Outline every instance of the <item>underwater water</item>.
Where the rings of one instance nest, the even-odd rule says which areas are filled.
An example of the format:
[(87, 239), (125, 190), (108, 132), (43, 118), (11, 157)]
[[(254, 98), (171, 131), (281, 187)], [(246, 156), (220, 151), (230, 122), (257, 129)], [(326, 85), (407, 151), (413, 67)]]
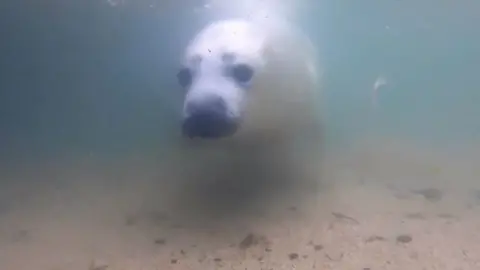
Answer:
[[(180, 56), (191, 37), (209, 22), (218, 18), (208, 13), (209, 5), (193, 1), (55, 1), (8, 1), (0, 4), (0, 270), (106, 269), (324, 269), (477, 269), (480, 265), (480, 172), (480, 37), (476, 34), (480, 17), (480, 2), (470, 1), (457, 2), (428, 0), (412, 3), (401, 1), (303, 1), (295, 19), (317, 46), (323, 71), (321, 87), (325, 117), (326, 149), (325, 159), (319, 166), (329, 187), (313, 199), (286, 201), (284, 206), (259, 205), (240, 214), (230, 213), (227, 218), (209, 217), (199, 220), (173, 214), (163, 200), (169, 193), (169, 187), (162, 185), (168, 158), (172, 155), (172, 130), (178, 129), (178, 105), (183, 97), (176, 80)], [(200, 211), (192, 204), (192, 212)]]

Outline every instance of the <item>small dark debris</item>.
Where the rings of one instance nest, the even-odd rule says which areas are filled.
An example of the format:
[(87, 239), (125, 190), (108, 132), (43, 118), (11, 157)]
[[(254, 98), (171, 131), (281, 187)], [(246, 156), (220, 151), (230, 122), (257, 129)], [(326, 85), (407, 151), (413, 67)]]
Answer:
[(137, 222), (137, 218), (135, 216), (131, 215), (132, 216), (127, 216), (125, 219), (125, 224), (128, 226), (132, 226), (136, 224)]
[(265, 251), (268, 252), (272, 252), (272, 249), (267, 247), (266, 249), (265, 247)]
[(162, 245), (166, 244), (166, 239), (164, 238), (158, 238), (154, 240), (154, 243), (158, 245)]
[(239, 247), (242, 249), (246, 249), (252, 246), (259, 244), (260, 242), (264, 242), (267, 243), (268, 241), (265, 236), (258, 235), (252, 234), (254, 233), (250, 233), (240, 242)]
[(297, 207), (296, 206), (292, 206), (288, 208), (288, 210), (293, 211), (297, 211)]
[(409, 235), (403, 234), (405, 235), (401, 235), (397, 236), (396, 241), (400, 243), (408, 243), (412, 241), (413, 240), (411, 236)]
[(256, 238), (254, 234), (253, 233), (249, 233), (240, 243), (239, 246), (240, 248), (245, 249), (250, 247), (255, 244), (255, 238)]
[(295, 260), (299, 258), (299, 255), (296, 253), (290, 253), (288, 256), (290, 260)]
[(440, 201), (443, 197), (443, 193), (441, 190), (434, 188), (428, 188), (424, 189), (414, 190), (413, 193), (418, 194), (424, 196), (425, 199), (431, 202), (436, 202)]
[(308, 255), (303, 255), (302, 257), (305, 259), (309, 258), (308, 257)]
[(367, 243), (379, 241), (385, 241), (386, 239), (385, 237), (376, 235), (374, 235), (369, 237), (364, 241)]
[(359, 222), (355, 219), (351, 217), (341, 213), (337, 212), (332, 212), (332, 214), (335, 218), (345, 220), (352, 222), (356, 224), (359, 224)]
[(170, 217), (168, 213), (162, 212), (153, 212), (149, 214), (150, 218), (155, 224), (159, 225), (163, 224), (170, 219)]
[(21, 229), (13, 233), (11, 237), (11, 241), (14, 242), (28, 241), (29, 240), (31, 236), (28, 230)]
[(426, 215), (423, 213), (417, 212), (415, 213), (409, 213), (405, 215), (406, 218), (413, 219), (422, 220), (426, 219)]
[(411, 252), (409, 255), (410, 258), (413, 259), (417, 260), (419, 257), (418, 253), (416, 252)]
[(324, 248), (323, 245), (314, 245), (314, 249), (315, 251), (319, 251), (323, 249)]
[(261, 256), (257, 258), (258, 261), (262, 261), (264, 258), (265, 257)]
[(107, 270), (109, 267), (109, 265), (105, 262), (97, 260), (93, 260), (90, 264), (89, 268), (87, 269), (92, 270)]
[(108, 265), (104, 265), (100, 266), (97, 267), (95, 265), (94, 267), (90, 267), (89, 270), (104, 270), (108, 269)]
[(186, 255), (186, 251), (182, 249), (180, 251), (181, 256), (182, 255)]
[(344, 255), (344, 253), (342, 253), (336, 258), (334, 258), (328, 254), (325, 254), (325, 257), (330, 260), (333, 261), (341, 261), (343, 259)]
[(214, 258), (214, 261), (217, 262), (221, 262), (222, 260), (223, 259), (216, 257), (218, 258)]
[(366, 183), (366, 179), (362, 177), (358, 179), (358, 182), (360, 186), (364, 186)]
[(363, 270), (370, 270), (370, 268), (363, 268)]
[(176, 259), (172, 259), (170, 260), (171, 264), (177, 264), (178, 262), (178, 260)]
[(437, 215), (437, 217), (445, 219), (455, 219), (458, 217), (452, 214), (446, 213), (441, 213)]

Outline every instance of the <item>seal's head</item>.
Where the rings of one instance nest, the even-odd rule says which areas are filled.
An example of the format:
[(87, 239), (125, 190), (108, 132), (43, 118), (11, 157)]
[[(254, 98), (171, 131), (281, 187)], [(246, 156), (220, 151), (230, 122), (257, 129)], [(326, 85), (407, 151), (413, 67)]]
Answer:
[(283, 23), (270, 22), (270, 20), (256, 21), (239, 19), (214, 22), (199, 32), (186, 49), (178, 76), (178, 82), (185, 91), (185, 98), (183, 102), (182, 129), (184, 136), (192, 138), (216, 139), (225, 138), (271, 138), (295, 133), (304, 130), (305, 124), (309, 125), (312, 103), (316, 86), (316, 73), (313, 49), (308, 39)]
[(246, 95), (254, 83), (255, 76), (262, 64), (262, 57), (261, 53), (263, 40), (262, 36), (249, 22), (239, 21), (221, 21), (208, 26), (196, 36), (187, 49), (182, 67), (177, 75), (179, 84), (186, 90), (186, 95), (183, 108), (182, 130), (184, 135), (192, 138), (196, 137), (208, 139), (216, 139), (231, 136), (236, 133), (242, 123), (246, 104)]

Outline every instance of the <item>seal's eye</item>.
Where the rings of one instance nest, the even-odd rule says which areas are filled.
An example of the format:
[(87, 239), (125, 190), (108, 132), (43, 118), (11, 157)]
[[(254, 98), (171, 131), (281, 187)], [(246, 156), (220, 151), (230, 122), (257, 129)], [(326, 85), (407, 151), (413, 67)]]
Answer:
[(239, 65), (235, 65), (232, 69), (232, 75), (235, 80), (240, 83), (245, 83), (249, 82), (252, 78), (254, 74), (254, 71), (252, 67), (248, 65), (244, 64), (237, 64)]
[(188, 68), (182, 68), (177, 74), (177, 79), (179, 84), (184, 88), (185, 88), (191, 85), (193, 77), (191, 70)]

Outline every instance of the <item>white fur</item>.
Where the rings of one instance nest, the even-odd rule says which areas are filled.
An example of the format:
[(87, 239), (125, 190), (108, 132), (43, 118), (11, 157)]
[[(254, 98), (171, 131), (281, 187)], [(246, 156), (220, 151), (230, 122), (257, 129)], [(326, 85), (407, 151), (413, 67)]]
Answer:
[[(215, 91), (225, 91), (220, 94), (229, 99), (229, 105), (232, 113), (242, 112), (243, 122), (239, 130), (233, 137), (214, 141), (188, 140), (184, 150), (186, 163), (195, 164), (192, 174), (196, 176), (214, 172), (216, 167), (234, 166), (236, 171), (248, 171), (252, 165), (249, 161), (261, 159), (260, 163), (264, 168), (274, 171), (288, 168), (292, 177), (300, 178), (298, 165), (306, 161), (314, 162), (320, 142), (316, 136), (320, 124), (319, 73), (316, 59), (315, 48), (307, 37), (286, 22), (251, 21), (234, 19), (214, 22), (197, 34), (186, 49), (182, 62), (184, 66), (202, 69), (202, 76), (216, 77), (212, 83), (221, 83), (223, 87), (217, 87)], [(255, 75), (250, 89), (243, 89), (230, 85), (220, 72), (221, 58), (224, 53), (235, 53), (238, 61), (254, 67)], [(308, 151), (296, 152), (293, 146), (299, 141), (307, 145)], [(200, 93), (190, 90), (186, 95), (186, 100)], [(200, 67), (196, 66), (196, 62), (201, 57), (206, 62)], [(309, 136), (315, 140), (307, 140)]]
[[(202, 30), (192, 41), (186, 50), (183, 62), (185, 66), (192, 66), (198, 57), (210, 61), (210, 70), (218, 68), (222, 54), (234, 52), (239, 62), (247, 63), (255, 68), (255, 76), (252, 88), (247, 91), (233, 87), (217, 87), (218, 91), (228, 91), (224, 95), (229, 95), (228, 99), (231, 99), (231, 109), (235, 112), (244, 112), (244, 122), (239, 134), (273, 131), (277, 134), (302, 131), (306, 127), (298, 127), (298, 125), (310, 120), (311, 114), (316, 111), (315, 107), (319, 106), (317, 97), (319, 73), (317, 67), (315, 50), (309, 39), (296, 29), (284, 22), (267, 23), (268, 19), (261, 23), (239, 19), (214, 22)], [(217, 77), (223, 76), (219, 72)]]

